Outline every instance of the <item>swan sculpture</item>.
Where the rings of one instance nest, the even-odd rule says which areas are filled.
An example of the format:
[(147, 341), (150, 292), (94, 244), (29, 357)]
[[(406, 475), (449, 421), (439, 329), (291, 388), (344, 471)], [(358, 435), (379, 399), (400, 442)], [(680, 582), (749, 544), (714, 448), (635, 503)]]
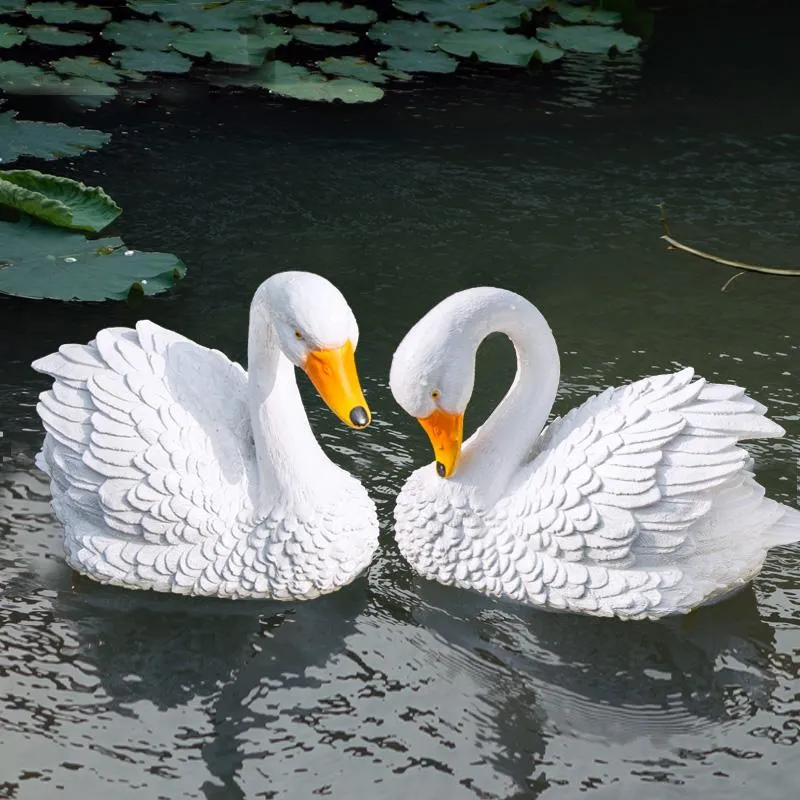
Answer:
[(271, 275), (256, 291), (250, 307), (247, 372), (223, 355), (145, 320), (134, 328), (104, 328), (89, 345), (68, 344), (33, 363), (33, 368), (55, 378), (52, 388), (42, 393), (37, 408), (47, 433), (36, 464), (51, 477), (52, 505), (64, 528), (66, 560), (75, 570), (97, 581), (134, 589), (234, 598), (309, 599), (347, 585), (368, 565), (378, 544), (376, 508), (361, 483), (327, 458), (311, 431), (295, 380), (295, 366), (303, 369), (332, 411), (349, 427), (365, 428), (371, 420), (353, 360), (358, 338), (357, 321), (341, 293), (326, 279), (303, 271)]
[[(419, 574), (429, 579), (534, 606), (629, 619), (661, 617), (686, 612), (735, 592), (759, 573), (769, 548), (800, 540), (800, 512), (766, 498), (752, 471), (753, 460), (737, 443), (742, 439), (783, 436), (784, 429), (764, 416), (766, 409), (735, 386), (708, 383), (688, 369), (605, 390), (544, 428), (558, 388), (560, 368), (556, 341), (543, 315), (523, 297), (499, 288), (473, 288), (454, 294), (437, 305), (410, 330), (394, 353), (390, 376), (391, 391), (400, 406), (422, 424), (434, 449), (436, 461), (415, 471), (400, 490), (395, 509), (395, 535), (401, 553)], [(515, 345), (518, 367), (511, 389), (485, 423), (462, 445), (463, 416), (473, 390), (476, 350), (491, 332), (504, 332)]]

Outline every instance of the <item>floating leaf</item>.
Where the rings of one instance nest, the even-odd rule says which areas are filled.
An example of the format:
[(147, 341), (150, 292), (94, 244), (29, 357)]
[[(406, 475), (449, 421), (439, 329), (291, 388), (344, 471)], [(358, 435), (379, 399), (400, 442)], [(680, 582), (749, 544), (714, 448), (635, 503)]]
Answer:
[(64, 75), (86, 78), (103, 83), (110, 84), (120, 83), (123, 79), (123, 75), (113, 67), (106, 63), (97, 59), (85, 56), (63, 57), (53, 62), (52, 65), (56, 71)]
[(536, 39), (495, 31), (454, 31), (443, 36), (440, 45), (441, 49), (451, 54), (467, 57), (474, 55), (482, 61), (511, 66), (527, 66), (535, 56), (545, 64), (563, 57), (563, 52), (557, 48), (544, 44)]
[(118, 89), (114, 86), (86, 77), (72, 77), (62, 82), (59, 86), (57, 92), (69, 98), (74, 102), (80, 105), (95, 108), (112, 99), (118, 94)]
[(178, 36), (187, 32), (187, 28), (180, 25), (173, 25), (153, 20), (131, 20), (114, 22), (105, 27), (102, 36), (115, 42), (120, 45), (141, 50), (166, 50), (170, 48)]
[(208, 55), (215, 61), (231, 64), (250, 66), (257, 66), (263, 62), (269, 47), (268, 43), (256, 35), (244, 34), (237, 31), (223, 30), (199, 30), (186, 32), (176, 39), (174, 47), (183, 53), (197, 57)]
[(51, 160), (66, 156), (77, 156), (88, 150), (96, 149), (102, 146), (110, 140), (110, 134), (95, 130), (80, 128), (75, 128), (62, 124), (47, 123), (15, 120), (16, 112), (0, 112), (0, 163), (11, 163), (20, 156), (25, 155)]
[(21, 11), (24, 9), (26, 0), (0, 0), (0, 14), (13, 14)]
[(175, 51), (139, 50), (128, 48), (113, 53), (111, 60), (122, 69), (146, 73), (150, 72), (171, 73), (178, 74), (188, 72), (194, 63), (188, 58)]
[(542, 40), (553, 44), (565, 50), (592, 54), (607, 53), (613, 49), (621, 52), (628, 52), (636, 49), (641, 42), (640, 38), (605, 26), (585, 25), (564, 26), (552, 25), (548, 28), (537, 28), (537, 34)]
[(317, 72), (313, 72), (302, 66), (294, 66), (281, 61), (270, 61), (244, 76), (231, 76), (217, 81), (217, 85), (257, 86), (279, 95), (298, 99), (314, 101), (329, 101), (338, 100), (347, 103), (375, 102), (383, 97), (383, 90), (371, 84), (347, 78), (337, 78), (329, 79)]
[(61, 46), (76, 46), (86, 44), (92, 41), (92, 36), (88, 34), (80, 32), (68, 31), (55, 27), (46, 25), (35, 25), (27, 28), (26, 31), (28, 38), (41, 44)]
[(389, 49), (378, 54), (378, 60), (389, 68), (410, 73), (417, 72), (442, 73), (451, 73), (455, 71), (458, 65), (458, 61), (445, 53), (438, 51), (431, 52), (420, 50)]
[(130, 250), (118, 237), (88, 240), (83, 235), (40, 224), (26, 218), (17, 223), (0, 223), (0, 292), (26, 298), (95, 301), (110, 299), (125, 300), (134, 284), (138, 283), (144, 294), (153, 295), (171, 288), (186, 272), (185, 266), (176, 256), (166, 253), (149, 253)]
[(296, 26), (290, 30), (295, 39), (307, 44), (326, 46), (342, 46), (357, 43), (359, 36), (345, 32), (330, 30), (320, 27), (308, 25), (306, 26)]
[(356, 5), (346, 8), (339, 2), (299, 2), (292, 7), (292, 13), (296, 16), (307, 19), (314, 23), (321, 24), (328, 24), (341, 22), (353, 24), (369, 24), (377, 19), (377, 13), (363, 6)]
[(13, 47), (25, 41), (26, 35), (18, 29), (10, 25), (0, 23), (0, 49), (3, 49)]
[(527, 16), (527, 8), (509, 0), (499, 0), (495, 2), (473, 2), (469, 0), (462, 2), (442, 2), (442, 0), (394, 0), (393, 5), (408, 14), (423, 14), (428, 21), (449, 23), (463, 30), (501, 30), (520, 26), (522, 18)]
[(72, 2), (35, 2), (28, 5), (25, 10), (28, 15), (42, 20), (49, 23), (60, 24), (75, 22), (85, 24), (103, 24), (111, 19), (111, 14), (107, 9), (97, 6), (79, 6)]
[(562, 1), (551, 4), (551, 8), (565, 21), (572, 24), (583, 23), (587, 23), (603, 25), (616, 25), (622, 22), (622, 16), (619, 12), (592, 8), (588, 6), (576, 6)]
[(44, 70), (39, 67), (27, 65), (12, 61), (0, 61), (0, 89), (13, 94), (31, 94), (52, 92), (61, 83), (61, 79), (58, 75)]
[[(223, 2), (195, 3), (184, 0), (128, 0), (128, 6), (134, 10), (147, 15), (157, 14), (164, 21), (183, 23), (196, 30), (235, 30), (255, 24), (257, 15), (270, 12), (269, 3), (249, 4), (245, 2)], [(258, 10), (263, 5), (265, 10)]]
[(376, 39), (391, 47), (398, 47), (410, 50), (431, 50), (435, 48), (444, 34), (453, 29), (419, 21), (392, 20), (387, 22), (376, 23), (370, 30), (368, 34), (370, 38)]
[(403, 77), (402, 73), (394, 75), (373, 63), (357, 57), (349, 56), (342, 57), (330, 57), (322, 61), (318, 65), (321, 71), (327, 74), (351, 78), (370, 83), (386, 83), (390, 77)]
[(91, 187), (68, 178), (55, 176), (29, 169), (0, 171), (0, 204), (14, 208), (57, 226), (64, 228), (97, 232), (103, 229), (121, 214), (122, 210), (100, 187)]

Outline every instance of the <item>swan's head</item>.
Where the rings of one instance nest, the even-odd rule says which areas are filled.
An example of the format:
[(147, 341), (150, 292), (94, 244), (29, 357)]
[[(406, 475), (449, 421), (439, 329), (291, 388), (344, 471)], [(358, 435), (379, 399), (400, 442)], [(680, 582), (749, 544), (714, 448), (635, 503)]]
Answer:
[(371, 420), (371, 414), (362, 391), (355, 363), (355, 355), (359, 333), (355, 316), (341, 292), (325, 278), (309, 272), (282, 272), (272, 276), (261, 285), (253, 298), (251, 314), (263, 314), (276, 335), (279, 348), (289, 360), (307, 374), (322, 398), (340, 420), (350, 427), (361, 429), (367, 427)]
[(429, 438), (434, 450), (437, 472), (442, 478), (450, 477), (454, 472), (461, 452), (464, 414), (474, 388), (474, 348), (469, 338), (463, 335), (466, 323), (472, 311), (471, 298), (465, 291), (447, 298), (432, 309), (416, 323), (406, 335), (394, 353), (390, 374), (390, 388), (398, 404), (409, 414), (419, 421)]

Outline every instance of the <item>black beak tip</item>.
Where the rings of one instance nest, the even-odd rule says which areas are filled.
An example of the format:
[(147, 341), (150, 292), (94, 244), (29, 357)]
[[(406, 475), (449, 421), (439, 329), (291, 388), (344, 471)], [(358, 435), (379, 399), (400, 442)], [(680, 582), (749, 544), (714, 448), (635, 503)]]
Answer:
[(445, 466), (442, 462), (436, 461), (436, 471), (439, 476), (443, 478), (446, 476), (446, 470)]
[(357, 428), (363, 428), (367, 427), (370, 421), (369, 416), (365, 408), (361, 406), (355, 406), (350, 412), (349, 417), (352, 424)]

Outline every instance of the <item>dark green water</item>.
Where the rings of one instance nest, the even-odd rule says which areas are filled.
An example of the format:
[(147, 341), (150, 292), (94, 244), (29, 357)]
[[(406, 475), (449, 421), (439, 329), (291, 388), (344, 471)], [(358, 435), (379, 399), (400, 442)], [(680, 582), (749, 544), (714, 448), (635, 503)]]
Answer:
[[(775, 549), (753, 588), (723, 604), (668, 623), (628, 623), (552, 615), (416, 580), (392, 545), (389, 526), (393, 498), (409, 470), (430, 459), (422, 431), (394, 405), (386, 384), (391, 353), (409, 325), (443, 296), (470, 285), (491, 283), (523, 292), (548, 316), (563, 353), (562, 411), (603, 387), (689, 364), (706, 377), (746, 386), (787, 430), (787, 439), (753, 444), (760, 478), (774, 498), (797, 506), (800, 454), (800, 280), (746, 275), (721, 292), (732, 271), (664, 249), (655, 203), (666, 200), (676, 237), (743, 260), (788, 265), (800, 263), (800, 116), (794, 34), (798, 12), (756, 16), (750, 4), (738, 3), (716, 18), (703, 11), (662, 13), (653, 45), (643, 55), (566, 69), (543, 81), (480, 78), (455, 90), (420, 89), (370, 109), (309, 108), (170, 82), (154, 106), (97, 112), (90, 123), (114, 134), (112, 145), (57, 169), (105, 187), (126, 210), (120, 225), (130, 245), (179, 253), (190, 269), (180, 290), (136, 309), (110, 304), (92, 307), (0, 301), (0, 594), (0, 798), (138, 798), (530, 798), (789, 798), (800, 785), (800, 549)], [(358, 361), (376, 422), (362, 434), (342, 429), (309, 390), (304, 393), (315, 428), (336, 459), (365, 482), (380, 505), (384, 535), (380, 554), (366, 575), (337, 595), (304, 604), (210, 601), (114, 590), (75, 577), (62, 562), (59, 528), (50, 511), (46, 484), (31, 463), (42, 437), (33, 404), (46, 383), (27, 364), (64, 341), (86, 341), (101, 327), (149, 318), (243, 360), (250, 296), (267, 274), (289, 268), (313, 269), (332, 279), (347, 295), (361, 323)], [(512, 378), (510, 346), (495, 340), (486, 343), (467, 426), (474, 427)]]

